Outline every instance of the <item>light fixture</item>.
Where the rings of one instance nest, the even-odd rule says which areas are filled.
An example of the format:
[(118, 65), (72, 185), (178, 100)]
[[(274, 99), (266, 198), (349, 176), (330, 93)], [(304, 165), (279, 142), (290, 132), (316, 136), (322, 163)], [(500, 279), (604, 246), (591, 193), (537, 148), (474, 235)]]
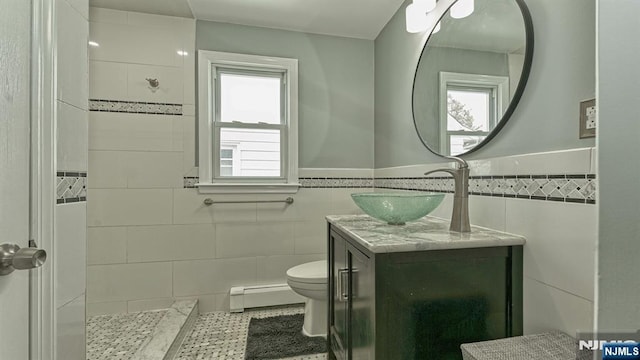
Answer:
[(434, 10), (436, 6), (437, 2), (436, 0), (413, 0), (413, 3), (417, 4), (420, 6), (424, 7), (424, 8), (426, 12), (430, 12)]
[(180, 50), (178, 50), (177, 53), (178, 55), (183, 56), (188, 56), (188, 52)]
[(451, 6), (450, 10), (450, 14), (452, 18), (459, 19), (466, 17), (472, 14), (474, 10), (474, 0), (458, 0), (455, 4)]
[(89, 41), (88, 44), (89, 45), (93, 47), (98, 47), (100, 46), (99, 43), (98, 43), (94, 41)]
[(427, 30), (427, 13), (426, 9), (424, 5), (418, 2), (413, 2), (406, 7), (406, 31), (410, 33), (417, 33), (422, 32)]

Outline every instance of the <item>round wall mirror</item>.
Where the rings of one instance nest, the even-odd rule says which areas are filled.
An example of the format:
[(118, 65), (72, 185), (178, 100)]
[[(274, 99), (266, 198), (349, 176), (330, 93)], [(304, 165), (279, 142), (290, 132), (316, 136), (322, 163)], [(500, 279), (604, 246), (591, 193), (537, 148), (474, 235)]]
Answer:
[(452, 18), (449, 10), (440, 18), (439, 29), (430, 34), (420, 56), (416, 70), (413, 87), (413, 111), (414, 123), (419, 136), (424, 145), (434, 153), (446, 156), (457, 156), (477, 150), (497, 134), (512, 114), (523, 92), (530, 70), (533, 51), (533, 28), (530, 14), (523, 0), (475, 0), (474, 12), (463, 18)]

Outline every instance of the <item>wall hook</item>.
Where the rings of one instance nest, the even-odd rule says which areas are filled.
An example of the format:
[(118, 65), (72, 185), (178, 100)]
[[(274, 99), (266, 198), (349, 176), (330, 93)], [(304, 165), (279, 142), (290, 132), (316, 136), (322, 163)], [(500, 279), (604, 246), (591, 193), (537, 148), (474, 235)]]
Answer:
[(159, 81), (158, 79), (146, 78), (146, 82), (147, 80), (149, 84), (149, 88), (154, 92), (159, 88)]

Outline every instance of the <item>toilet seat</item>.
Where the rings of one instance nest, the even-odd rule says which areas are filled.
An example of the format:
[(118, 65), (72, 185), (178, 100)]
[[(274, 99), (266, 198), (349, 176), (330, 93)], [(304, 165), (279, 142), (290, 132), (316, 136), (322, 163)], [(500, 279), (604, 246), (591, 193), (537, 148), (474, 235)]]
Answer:
[(328, 265), (326, 260), (321, 260), (302, 264), (291, 268), (286, 272), (288, 280), (296, 283), (317, 284), (327, 284), (327, 267)]

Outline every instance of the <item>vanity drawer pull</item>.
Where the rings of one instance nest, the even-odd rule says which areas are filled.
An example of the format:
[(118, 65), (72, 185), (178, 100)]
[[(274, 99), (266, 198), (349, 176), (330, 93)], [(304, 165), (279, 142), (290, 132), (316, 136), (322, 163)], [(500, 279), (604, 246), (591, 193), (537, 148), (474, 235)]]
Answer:
[(338, 271), (336, 291), (336, 295), (339, 301), (348, 301), (348, 278), (349, 274), (348, 269), (339, 269)]

